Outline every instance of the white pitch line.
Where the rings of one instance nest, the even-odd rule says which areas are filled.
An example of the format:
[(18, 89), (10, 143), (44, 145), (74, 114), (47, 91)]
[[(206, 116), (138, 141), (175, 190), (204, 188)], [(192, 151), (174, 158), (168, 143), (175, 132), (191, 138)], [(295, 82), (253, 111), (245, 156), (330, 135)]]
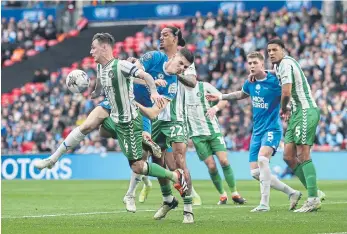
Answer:
[[(72, 216), (86, 216), (90, 215), (109, 214), (114, 214), (127, 213), (127, 211), (125, 210), (118, 210), (120, 211), (99, 212), (94, 212), (76, 213), (72, 213), (52, 214), (36, 215), (16, 216), (10, 217), (12, 216), (6, 217), (1, 217), (1, 219), (15, 219), (36, 218), (46, 218), (51, 217)], [(215, 205), (217, 206), (194, 206), (194, 209), (229, 209), (248, 208), (252, 208), (256, 205), (250, 206), (252, 205), (248, 205), (228, 206), (219, 206)], [(346, 204), (347, 204), (347, 201), (343, 201), (339, 202), (324, 202), (323, 205)], [(146, 210), (138, 210), (135, 212), (153, 212), (157, 210), (144, 209)], [(274, 205), (274, 207), (288, 206), (286, 205), (288, 204), (285, 204), (281, 205)], [(174, 209), (177, 210), (184, 210), (181, 208), (177, 208), (179, 209)]]

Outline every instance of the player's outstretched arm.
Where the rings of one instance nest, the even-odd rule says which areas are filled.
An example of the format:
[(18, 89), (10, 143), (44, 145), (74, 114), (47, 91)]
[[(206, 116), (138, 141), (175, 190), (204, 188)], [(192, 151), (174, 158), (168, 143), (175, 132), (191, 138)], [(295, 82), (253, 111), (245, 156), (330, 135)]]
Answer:
[(209, 101), (229, 100), (239, 100), (244, 99), (249, 97), (249, 95), (242, 91), (238, 91), (227, 94), (206, 94), (206, 99)]
[(141, 113), (147, 117), (153, 120), (154, 119), (159, 115), (162, 110), (166, 107), (169, 102), (170, 101), (164, 98), (160, 101), (161, 102), (155, 104), (154, 106), (149, 108), (144, 106), (139, 103), (136, 102), (136, 104), (139, 108)]

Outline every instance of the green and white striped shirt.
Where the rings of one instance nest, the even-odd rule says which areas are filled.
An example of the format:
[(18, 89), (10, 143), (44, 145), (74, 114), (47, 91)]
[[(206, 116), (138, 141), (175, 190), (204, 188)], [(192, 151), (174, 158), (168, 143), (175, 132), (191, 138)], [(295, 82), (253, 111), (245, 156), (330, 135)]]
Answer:
[(220, 130), (217, 117), (216, 116), (211, 120), (206, 116), (207, 110), (211, 108), (210, 102), (205, 98), (205, 94), (208, 93), (216, 94), (220, 95), (221, 93), (214, 87), (210, 84), (206, 82), (199, 82), (194, 89), (186, 89), (185, 95), (186, 95), (185, 103), (186, 107), (188, 125), (189, 129), (189, 137), (198, 136), (208, 136), (216, 133), (220, 133)]
[[(159, 114), (158, 119), (158, 120), (169, 121), (178, 121), (180, 122), (185, 121), (184, 113), (185, 93), (186, 88), (182, 83), (178, 81), (176, 87), (172, 87), (178, 90), (175, 98), (170, 102), (169, 102), (164, 110)], [(194, 63), (188, 67), (184, 73), (184, 75), (196, 75), (196, 72)]]
[(133, 83), (133, 77), (138, 77), (139, 70), (136, 65), (124, 60), (120, 60), (114, 59), (110, 61), (103, 67), (99, 63), (97, 66), (97, 78), (100, 79), (102, 87), (111, 107), (111, 111), (110, 116), (115, 123), (125, 123), (129, 122), (137, 117), (137, 107), (134, 102)]
[(285, 56), (279, 65), (275, 65), (274, 67), (277, 76), (280, 80), (282, 85), (290, 83), (292, 84), (291, 97), (291, 107), (292, 113), (299, 109), (317, 108), (317, 105), (315, 101), (312, 96), (310, 87), (304, 74), (299, 64), (296, 60), (289, 56)]

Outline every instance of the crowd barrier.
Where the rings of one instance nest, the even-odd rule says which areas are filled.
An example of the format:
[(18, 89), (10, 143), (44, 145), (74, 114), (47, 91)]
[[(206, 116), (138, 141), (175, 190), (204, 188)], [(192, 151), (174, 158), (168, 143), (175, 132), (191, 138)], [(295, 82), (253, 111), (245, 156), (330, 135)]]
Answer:
[[(44, 154), (34, 155), (15, 155), (11, 156), (7, 155), (1, 156), (1, 179), (10, 180), (16, 179), (27, 180), (33, 179), (38, 180), (49, 180), (53, 179), (60, 180), (70, 179), (87, 180), (126, 180), (130, 178), (131, 171), (126, 158), (122, 153), (115, 153), (111, 152), (103, 155), (95, 154), (86, 155), (76, 154), (67, 154), (57, 163), (53, 169), (40, 171), (34, 168), (34, 161), (49, 156)], [(347, 152), (315, 152), (311, 154), (316, 167), (318, 179), (325, 180), (347, 180)], [(228, 157), (234, 171), (236, 178), (242, 180), (248, 180), (252, 179), (249, 171), (248, 152), (229, 152)], [(188, 166), (191, 172), (191, 175), (194, 180), (206, 180), (210, 179), (207, 169), (204, 163), (200, 162), (195, 152), (187, 152), (187, 159)], [(277, 153), (271, 160), (271, 168), (274, 173), (281, 174), (287, 166), (282, 159), (282, 153)], [(219, 170), (221, 171), (220, 165)]]

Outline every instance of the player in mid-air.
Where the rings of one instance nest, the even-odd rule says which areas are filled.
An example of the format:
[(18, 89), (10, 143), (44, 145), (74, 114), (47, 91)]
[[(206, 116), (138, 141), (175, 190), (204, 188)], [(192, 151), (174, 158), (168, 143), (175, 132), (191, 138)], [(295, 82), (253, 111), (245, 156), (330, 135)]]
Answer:
[(279, 180), (276, 176), (272, 175), (269, 164), (270, 158), (274, 155), (282, 137), (282, 128), (279, 113), (280, 109), (281, 91), (281, 87), (278, 79), (275, 75), (264, 70), (264, 58), (262, 54), (258, 52), (251, 52), (247, 57), (248, 66), (251, 75), (255, 77), (255, 82), (252, 83), (247, 80), (243, 86), (242, 91), (233, 92), (228, 94), (206, 94), (207, 99), (211, 101), (224, 100), (239, 100), (251, 97), (254, 124), (253, 129), (249, 159), (250, 163), (251, 175), (256, 179), (260, 181), (261, 195), (260, 205), (253, 209), (252, 212), (270, 211), (269, 201), (270, 195), (270, 187), (283, 192), (289, 196), (290, 202), (290, 210), (294, 210), (301, 197), (301, 193), (293, 189)]
[(229, 163), (227, 156), (227, 152), (223, 136), (221, 133), (216, 115), (217, 112), (225, 107), (227, 103), (227, 101), (220, 100), (217, 104), (213, 106), (206, 100), (205, 95), (209, 93), (217, 95), (222, 95), (219, 91), (209, 83), (205, 82), (199, 82), (194, 89), (185, 89), (185, 104), (189, 134), (189, 136), (192, 140), (200, 160), (205, 162), (209, 172), (212, 181), (220, 195), (217, 205), (227, 204), (228, 198), (227, 194), (224, 190), (222, 180), (217, 169), (213, 154), (217, 156), (222, 167), (225, 179), (230, 189), (233, 201), (238, 204), (243, 204), (247, 201), (239, 195), (237, 190), (233, 171)]
[[(118, 60), (113, 57), (112, 47), (114, 43), (114, 39), (109, 33), (98, 33), (93, 37), (90, 54), (98, 64), (98, 70), (100, 82), (102, 86), (106, 96), (110, 102), (111, 110), (110, 116), (105, 119), (104, 123), (113, 124), (113, 129), (119, 140), (122, 151), (128, 159), (131, 169), (138, 174), (144, 174), (156, 177), (168, 179), (176, 183), (180, 184), (185, 192), (188, 188), (184, 176), (183, 170), (179, 169), (172, 172), (154, 163), (146, 162), (142, 160), (142, 118), (134, 102), (133, 87), (133, 77), (149, 80), (149, 84), (151, 88), (152, 97), (155, 101), (160, 102), (161, 98), (157, 93), (153, 77), (142, 70), (137, 68), (136, 65), (124, 60)], [(182, 58), (184, 62), (183, 66), (179, 61), (172, 62), (172, 69), (176, 71), (191, 64), (186, 59)]]
[[(281, 82), (282, 88), (281, 105), (280, 114), (285, 120), (289, 120), (288, 127), (285, 134), (284, 160), (287, 164), (294, 172), (308, 191), (308, 199), (301, 208), (293, 212), (311, 212), (320, 209), (321, 205), (321, 200), (326, 195), (318, 190), (317, 185), (316, 171), (310, 155), (310, 150), (315, 138), (316, 129), (320, 118), (320, 111), (311, 93), (309, 84), (298, 62), (291, 57), (286, 55), (284, 43), (279, 39), (274, 39), (268, 42), (267, 48), (268, 54), (273, 65), (276, 73)], [(291, 114), (288, 108), (289, 102), (291, 105)]]

